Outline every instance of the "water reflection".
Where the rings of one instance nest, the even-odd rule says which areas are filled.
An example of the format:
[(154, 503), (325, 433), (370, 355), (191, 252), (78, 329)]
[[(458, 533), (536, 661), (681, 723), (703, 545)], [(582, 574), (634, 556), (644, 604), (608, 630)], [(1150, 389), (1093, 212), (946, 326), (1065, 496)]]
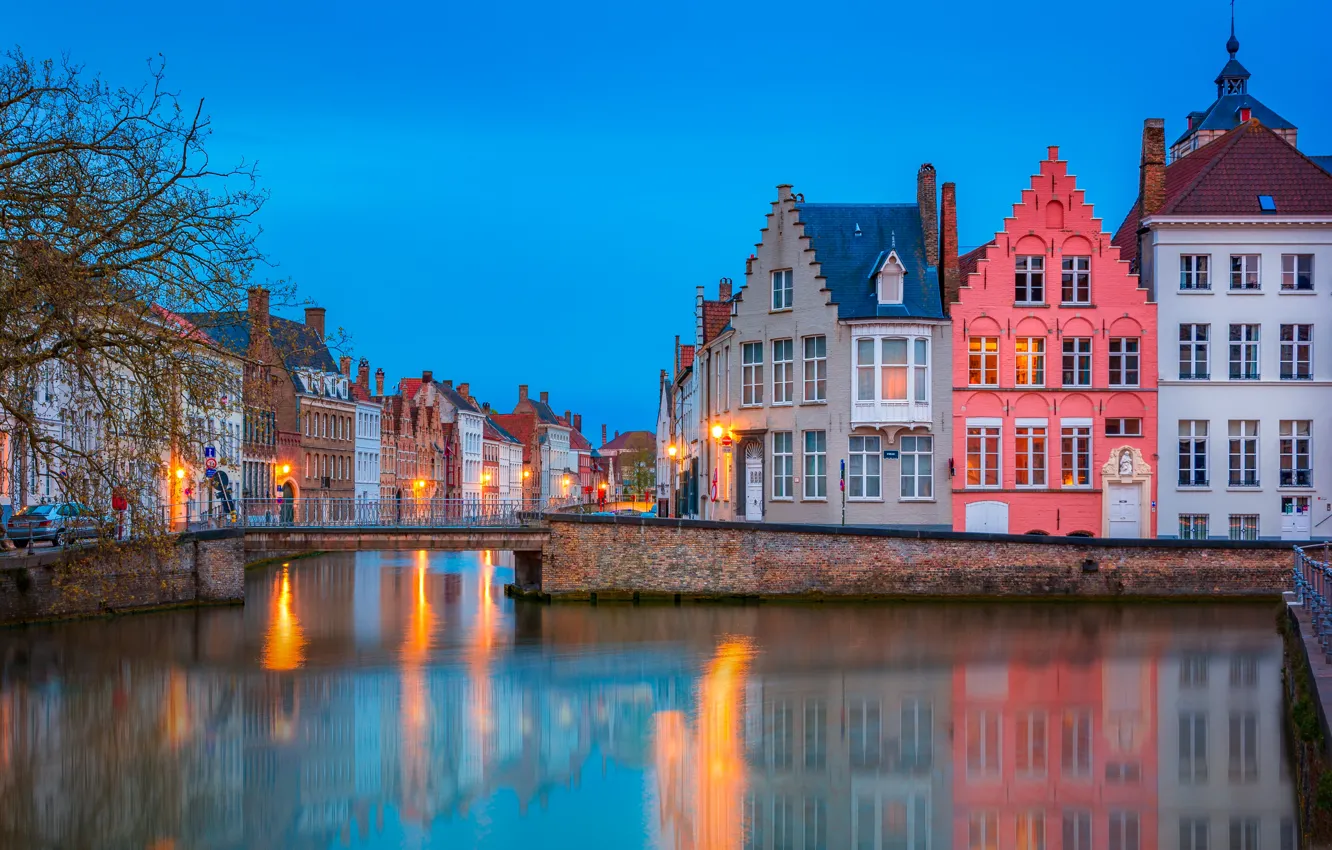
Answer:
[(484, 846), (712, 848), (875, 848), (879, 850), (1294, 850), (1293, 799), (1281, 738), (1280, 647), (1269, 606), (1019, 606), (743, 607), (517, 606), (498, 591), (513, 574), (509, 556), (496, 553), (362, 553), (302, 561), (247, 577), (250, 605), (0, 631), (0, 847), (313, 847)]

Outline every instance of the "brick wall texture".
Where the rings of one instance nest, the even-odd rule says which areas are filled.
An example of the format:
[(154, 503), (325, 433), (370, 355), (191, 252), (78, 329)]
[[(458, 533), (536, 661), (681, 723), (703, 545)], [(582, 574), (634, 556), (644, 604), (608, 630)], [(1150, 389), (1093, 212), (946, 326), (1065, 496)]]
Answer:
[(63, 550), (38, 550), (25, 556), (6, 558), (0, 565), (0, 624), (95, 615), (182, 604), (243, 601), (244, 567), (243, 539), (238, 531), (195, 535), (152, 543), (139, 541), (103, 548)]
[[(842, 533), (839, 529), (756, 528), (736, 523), (694, 523), (665, 520), (622, 520), (594, 522), (595, 517), (577, 521), (551, 518), (551, 539), (543, 557), (541, 590), (555, 597), (582, 598), (594, 593), (609, 599), (628, 594), (705, 596), (818, 597), (1224, 598), (1274, 597), (1287, 588), (1292, 562), (1290, 547), (1262, 543), (1198, 545), (1191, 541), (1092, 541), (1075, 538), (1043, 538), (1027, 541), (1009, 536), (950, 534), (928, 537), (888, 531)], [(1090, 559), (1097, 569), (1088, 572), (1084, 563)]]

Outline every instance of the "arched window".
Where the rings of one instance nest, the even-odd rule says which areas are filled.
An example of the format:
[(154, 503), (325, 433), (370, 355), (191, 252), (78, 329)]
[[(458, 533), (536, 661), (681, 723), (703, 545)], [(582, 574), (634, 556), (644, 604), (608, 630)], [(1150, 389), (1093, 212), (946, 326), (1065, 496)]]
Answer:
[(305, 478), (311, 478), (311, 455), (307, 452), (305, 455)]

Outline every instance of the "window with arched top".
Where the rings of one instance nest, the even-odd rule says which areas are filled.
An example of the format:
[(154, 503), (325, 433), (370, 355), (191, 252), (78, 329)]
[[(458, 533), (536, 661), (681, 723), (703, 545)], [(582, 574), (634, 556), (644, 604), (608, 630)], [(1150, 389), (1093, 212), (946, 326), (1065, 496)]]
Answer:
[(1052, 229), (1063, 229), (1064, 225), (1064, 207), (1058, 200), (1052, 200), (1046, 203), (1045, 209), (1046, 227)]

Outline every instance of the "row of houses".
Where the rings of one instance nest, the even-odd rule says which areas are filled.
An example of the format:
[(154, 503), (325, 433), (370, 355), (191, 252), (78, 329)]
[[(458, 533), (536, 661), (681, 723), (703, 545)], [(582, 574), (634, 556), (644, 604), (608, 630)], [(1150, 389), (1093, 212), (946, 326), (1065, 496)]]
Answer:
[(658, 438), (658, 503), (673, 515), (723, 520), (869, 524), (919, 529), (1128, 537), (1309, 539), (1332, 537), (1332, 346), (1315, 344), (1332, 323), (1332, 157), (1309, 157), (1297, 148), (1297, 128), (1254, 97), (1232, 33), (1212, 106), (1191, 114), (1167, 161), (1164, 120), (1143, 124), (1138, 199), (1113, 235), (1102, 224), (1056, 147), (1049, 147), (992, 240), (964, 253), (958, 243), (956, 186), (937, 182), (932, 164), (919, 166), (916, 198), (902, 203), (823, 203), (780, 185), (739, 288), (723, 278), (714, 299), (696, 291), (693, 341), (676, 340), (672, 368), (660, 373)]
[[(608, 435), (603, 425), (599, 449), (583, 434), (581, 414), (555, 412), (545, 391), (532, 398), (523, 384), (511, 412), (501, 412), (474, 397), (469, 383), (436, 378), (430, 369), (387, 386), (384, 372), (364, 358), (336, 357), (326, 334), (326, 309), (306, 307), (303, 322), (273, 315), (268, 290), (252, 288), (244, 311), (166, 314), (162, 324), (172, 332), (193, 335), (216, 363), (216, 384), (190, 413), (190, 444), (166, 448), (161, 469), (150, 470), (131, 487), (152, 492), (135, 504), (154, 504), (171, 511), (173, 524), (234, 509), (238, 499), (258, 506), (317, 498), (345, 506), (449, 500), (461, 507), (519, 503), (563, 505), (617, 496), (629, 483), (622, 467), (635, 452), (651, 452), (652, 436), (647, 432)], [(69, 500), (68, 473), (78, 462), (59, 453), (44, 458), (12, 450), (11, 441), (0, 434), (1, 502), (8, 512), (26, 505)], [(78, 446), (84, 429), (95, 443), (97, 428), (83, 419), (77, 386), (53, 372), (38, 383), (36, 409), (42, 423), (61, 444)]]

